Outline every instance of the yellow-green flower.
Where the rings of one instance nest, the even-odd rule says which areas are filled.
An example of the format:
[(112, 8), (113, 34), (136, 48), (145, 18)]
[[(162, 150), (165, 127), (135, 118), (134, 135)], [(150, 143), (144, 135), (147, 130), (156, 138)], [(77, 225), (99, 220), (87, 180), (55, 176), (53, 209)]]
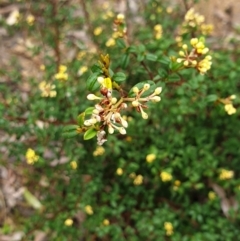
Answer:
[(110, 38), (109, 40), (108, 38), (108, 42), (107, 40), (106, 45), (107, 47), (111, 47), (115, 45), (116, 43), (115, 39), (114, 38)]
[(26, 20), (28, 24), (28, 25), (32, 26), (35, 21), (35, 17), (34, 16), (30, 14), (30, 15), (27, 16)]
[(169, 173), (165, 171), (163, 171), (160, 173), (160, 177), (163, 182), (167, 182), (172, 180), (172, 175)]
[(148, 154), (146, 157), (146, 161), (149, 163), (151, 163), (156, 159), (156, 155), (154, 154)]
[(232, 179), (234, 176), (234, 171), (230, 170), (222, 169), (220, 170), (219, 179), (221, 180), (225, 180)]
[(100, 156), (104, 154), (105, 150), (102, 146), (97, 146), (96, 150), (93, 152), (93, 156)]
[(171, 222), (165, 222), (164, 224), (164, 228), (167, 236), (171, 236), (174, 232), (173, 230), (173, 226)]
[(209, 201), (210, 200), (214, 200), (216, 197), (216, 193), (214, 191), (210, 191), (208, 194)]
[(103, 30), (102, 27), (96, 27), (94, 30), (94, 35), (97, 36), (101, 34)]
[(87, 66), (83, 66), (81, 67), (80, 67), (78, 71), (78, 75), (80, 76), (85, 73), (88, 69), (88, 67)]
[(92, 215), (94, 213), (92, 207), (90, 205), (86, 205), (84, 209), (85, 209), (85, 211), (88, 215)]
[(104, 227), (105, 226), (109, 226), (110, 223), (108, 219), (104, 219), (103, 222)]
[(64, 65), (60, 65), (59, 68), (58, 72), (59, 73), (55, 74), (55, 77), (57, 80), (64, 81), (68, 80), (68, 74), (66, 73), (67, 69), (68, 68)]
[(64, 224), (67, 226), (72, 226), (73, 222), (73, 220), (68, 218), (68, 219), (65, 220)]
[(225, 110), (228, 114), (229, 115), (235, 114), (236, 113), (236, 109), (230, 102), (229, 104), (225, 104), (224, 107)]
[(123, 174), (123, 169), (121, 168), (117, 168), (116, 173), (119, 177), (120, 176)]
[(175, 191), (180, 187), (181, 183), (181, 181), (177, 180), (175, 180), (174, 183), (173, 190), (175, 190)]
[(77, 170), (78, 165), (76, 161), (71, 161), (70, 164), (71, 168), (75, 170), (76, 168)]
[(143, 182), (143, 176), (141, 175), (137, 175), (134, 179), (133, 181), (134, 185), (141, 185)]
[(56, 97), (57, 93), (55, 89), (57, 87), (54, 85), (49, 84), (45, 81), (43, 81), (39, 84), (39, 88), (41, 92), (41, 96), (44, 97), (52, 97), (50, 98)]
[(33, 149), (29, 148), (28, 149), (25, 155), (26, 159), (28, 164), (32, 165), (38, 161), (39, 157), (40, 156), (36, 155), (35, 151)]

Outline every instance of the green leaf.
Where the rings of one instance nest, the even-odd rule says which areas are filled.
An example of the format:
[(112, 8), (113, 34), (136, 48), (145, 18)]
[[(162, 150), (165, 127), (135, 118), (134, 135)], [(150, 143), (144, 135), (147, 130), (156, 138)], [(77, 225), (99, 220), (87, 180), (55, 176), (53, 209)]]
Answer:
[(68, 125), (63, 128), (63, 132), (67, 132), (70, 131), (75, 130), (80, 126), (76, 125)]
[(136, 53), (137, 51), (137, 47), (135, 46), (131, 46), (127, 49), (127, 53)]
[(170, 70), (175, 71), (179, 69), (182, 65), (182, 63), (172, 62), (170, 62), (169, 66)]
[(171, 62), (172, 61), (168, 58), (170, 57), (164, 56), (163, 56), (157, 61), (166, 66), (169, 66)]
[(95, 108), (94, 107), (90, 107), (88, 108), (84, 111), (85, 115), (91, 115), (93, 111)]
[(91, 71), (94, 73), (98, 73), (98, 74), (102, 73), (102, 70), (100, 66), (96, 64), (95, 64), (91, 67)]
[(169, 81), (171, 81), (175, 82), (181, 80), (180, 76), (176, 74), (171, 74), (168, 78)]
[(86, 86), (89, 91), (93, 92), (97, 90), (100, 86), (99, 81), (98, 83), (97, 79), (99, 75), (99, 73), (92, 73), (89, 77), (86, 82)]
[(83, 138), (85, 139), (83, 140), (87, 140), (91, 139), (96, 136), (97, 132), (97, 130), (93, 128), (88, 129), (85, 133)]
[(208, 95), (206, 98), (206, 101), (209, 102), (215, 102), (218, 98), (218, 96), (213, 94), (212, 95)]
[(120, 84), (126, 80), (126, 75), (124, 73), (120, 72), (119, 72), (115, 74), (114, 74), (112, 78), (113, 78), (113, 82), (114, 81), (119, 84)]
[(123, 39), (117, 39), (116, 42), (117, 46), (119, 46), (121, 48), (125, 48), (126, 46), (126, 45)]
[(79, 114), (77, 118), (77, 122), (80, 127), (84, 125), (83, 124), (85, 119), (85, 112), (82, 112), (84, 113)]
[(70, 138), (78, 135), (77, 128), (79, 128), (79, 126), (77, 125), (67, 125), (69, 126), (65, 126), (63, 129), (63, 131), (62, 136), (66, 138)]
[(124, 54), (121, 59), (120, 61), (121, 65), (122, 68), (125, 69), (126, 69), (129, 63), (130, 59), (129, 55), (128, 54)]
[(155, 62), (158, 58), (156, 55), (149, 53), (147, 55), (146, 53), (146, 58), (147, 60)]

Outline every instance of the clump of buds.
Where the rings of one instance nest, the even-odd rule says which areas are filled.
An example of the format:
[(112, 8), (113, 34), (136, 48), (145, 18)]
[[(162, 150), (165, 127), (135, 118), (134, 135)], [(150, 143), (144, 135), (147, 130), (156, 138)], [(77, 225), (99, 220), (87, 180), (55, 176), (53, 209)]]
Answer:
[[(127, 118), (123, 118), (122, 112), (128, 108), (128, 104), (131, 103), (133, 108), (140, 112), (143, 119), (148, 119), (148, 114), (143, 110), (147, 108), (147, 102), (158, 102), (162, 99), (158, 96), (162, 92), (162, 87), (155, 87), (155, 83), (151, 81), (140, 82), (132, 88), (128, 94), (119, 85), (126, 78), (124, 74), (119, 72), (115, 74), (109, 69), (110, 61), (108, 55), (101, 55), (100, 58), (99, 65), (94, 67), (95, 72), (88, 78), (87, 83), (88, 88), (91, 92), (95, 92), (87, 95), (88, 100), (97, 102), (94, 106), (88, 108), (78, 116), (78, 126), (75, 125), (68, 128), (69, 131), (68, 136), (80, 133), (84, 133), (84, 139), (87, 140), (97, 136), (97, 143), (100, 145), (107, 141), (107, 136), (116, 132), (124, 135), (128, 132), (126, 130), (128, 126)], [(96, 93), (96, 89), (100, 90)], [(75, 132), (71, 131), (75, 129)]]
[(192, 47), (190, 51), (188, 49), (188, 45), (184, 44), (182, 45), (182, 49), (183, 50), (179, 51), (180, 58), (176, 59), (178, 63), (183, 63), (184, 66), (190, 68), (196, 68), (202, 75), (204, 74), (211, 68), (212, 62), (211, 63), (212, 58), (210, 55), (204, 56), (205, 55), (209, 52), (209, 50), (205, 45), (202, 39), (192, 38), (190, 42), (190, 43)]
[(140, 111), (143, 119), (147, 119), (148, 117), (147, 113), (142, 109), (146, 108), (148, 107), (144, 104), (149, 101), (155, 102), (159, 102), (161, 99), (158, 95), (162, 92), (162, 88), (161, 87), (157, 87), (154, 91), (153, 93), (146, 97), (142, 97), (143, 93), (150, 89), (150, 84), (148, 84), (146, 83), (140, 91), (138, 87), (133, 87), (133, 91), (135, 95), (136, 96), (132, 102), (132, 106), (136, 108), (139, 113)]

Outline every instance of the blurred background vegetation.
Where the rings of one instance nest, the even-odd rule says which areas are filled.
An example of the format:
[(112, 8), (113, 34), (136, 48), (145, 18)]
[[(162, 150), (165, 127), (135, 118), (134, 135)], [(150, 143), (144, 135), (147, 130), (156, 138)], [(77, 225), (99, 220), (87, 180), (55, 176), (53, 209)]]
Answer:
[[(37, 241), (129, 240), (204, 241), (239, 241), (240, 161), (239, 83), (240, 77), (240, 29), (237, 23), (236, 10), (238, 6), (223, 2), (223, 9), (217, 8), (219, 1), (200, 2), (188, 1), (141, 0), (136, 1), (92, 0), (63, 0), (13, 1), (1, 0), (0, 5), (0, 151), (0, 241), (32, 240)], [(95, 140), (84, 141), (81, 135), (71, 139), (62, 138), (63, 126), (76, 123), (76, 116), (93, 104), (87, 100), (86, 80), (91, 73), (91, 66), (98, 62), (100, 53), (111, 55), (111, 70), (124, 72), (127, 77), (124, 87), (128, 90), (139, 82), (156, 77), (163, 90), (161, 103), (150, 104), (147, 110), (149, 118), (144, 121), (139, 114), (129, 109), (125, 117), (129, 124), (126, 135), (111, 135), (103, 146), (97, 146)], [(174, 73), (173, 66), (183, 43), (188, 43), (192, 37), (204, 37), (213, 59), (212, 68), (203, 76), (194, 69), (184, 69), (179, 73)], [(126, 19), (128, 47), (122, 44), (114, 33), (114, 21), (118, 13), (124, 14)], [(201, 12), (193, 18), (200, 19), (206, 8), (207, 15), (203, 23), (191, 26), (185, 17), (188, 10), (193, 7)]]

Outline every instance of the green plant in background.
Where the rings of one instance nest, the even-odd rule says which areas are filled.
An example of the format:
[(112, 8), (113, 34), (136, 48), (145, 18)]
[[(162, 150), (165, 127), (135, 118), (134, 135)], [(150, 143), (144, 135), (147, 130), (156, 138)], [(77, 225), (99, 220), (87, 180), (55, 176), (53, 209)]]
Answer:
[[(2, 41), (13, 41), (11, 49), (14, 53), (0, 69), (1, 81), (0, 110), (3, 117), (0, 122), (3, 127), (1, 143), (3, 152), (0, 165), (3, 174), (5, 169), (18, 174), (22, 180), (10, 186), (19, 193), (19, 200), (2, 189), (5, 196), (5, 218), (0, 219), (0, 235), (9, 235), (20, 230), (22, 240), (35, 240), (40, 232), (49, 240), (118, 240), (227, 241), (238, 240), (239, 228), (238, 202), (240, 197), (239, 160), (239, 84), (239, 44), (234, 37), (226, 47), (220, 43), (217, 38), (210, 35), (213, 27), (205, 22), (204, 17), (189, 7), (185, 13), (178, 6), (172, 7), (165, 2), (152, 0), (146, 2), (128, 1), (124, 14), (119, 12), (117, 1), (104, 1), (102, 5), (94, 1), (41, 1), (19, 1), (19, 9), (2, 18), (1, 22), (8, 32), (8, 39)], [(7, 180), (6, 173), (1, 180)]]

